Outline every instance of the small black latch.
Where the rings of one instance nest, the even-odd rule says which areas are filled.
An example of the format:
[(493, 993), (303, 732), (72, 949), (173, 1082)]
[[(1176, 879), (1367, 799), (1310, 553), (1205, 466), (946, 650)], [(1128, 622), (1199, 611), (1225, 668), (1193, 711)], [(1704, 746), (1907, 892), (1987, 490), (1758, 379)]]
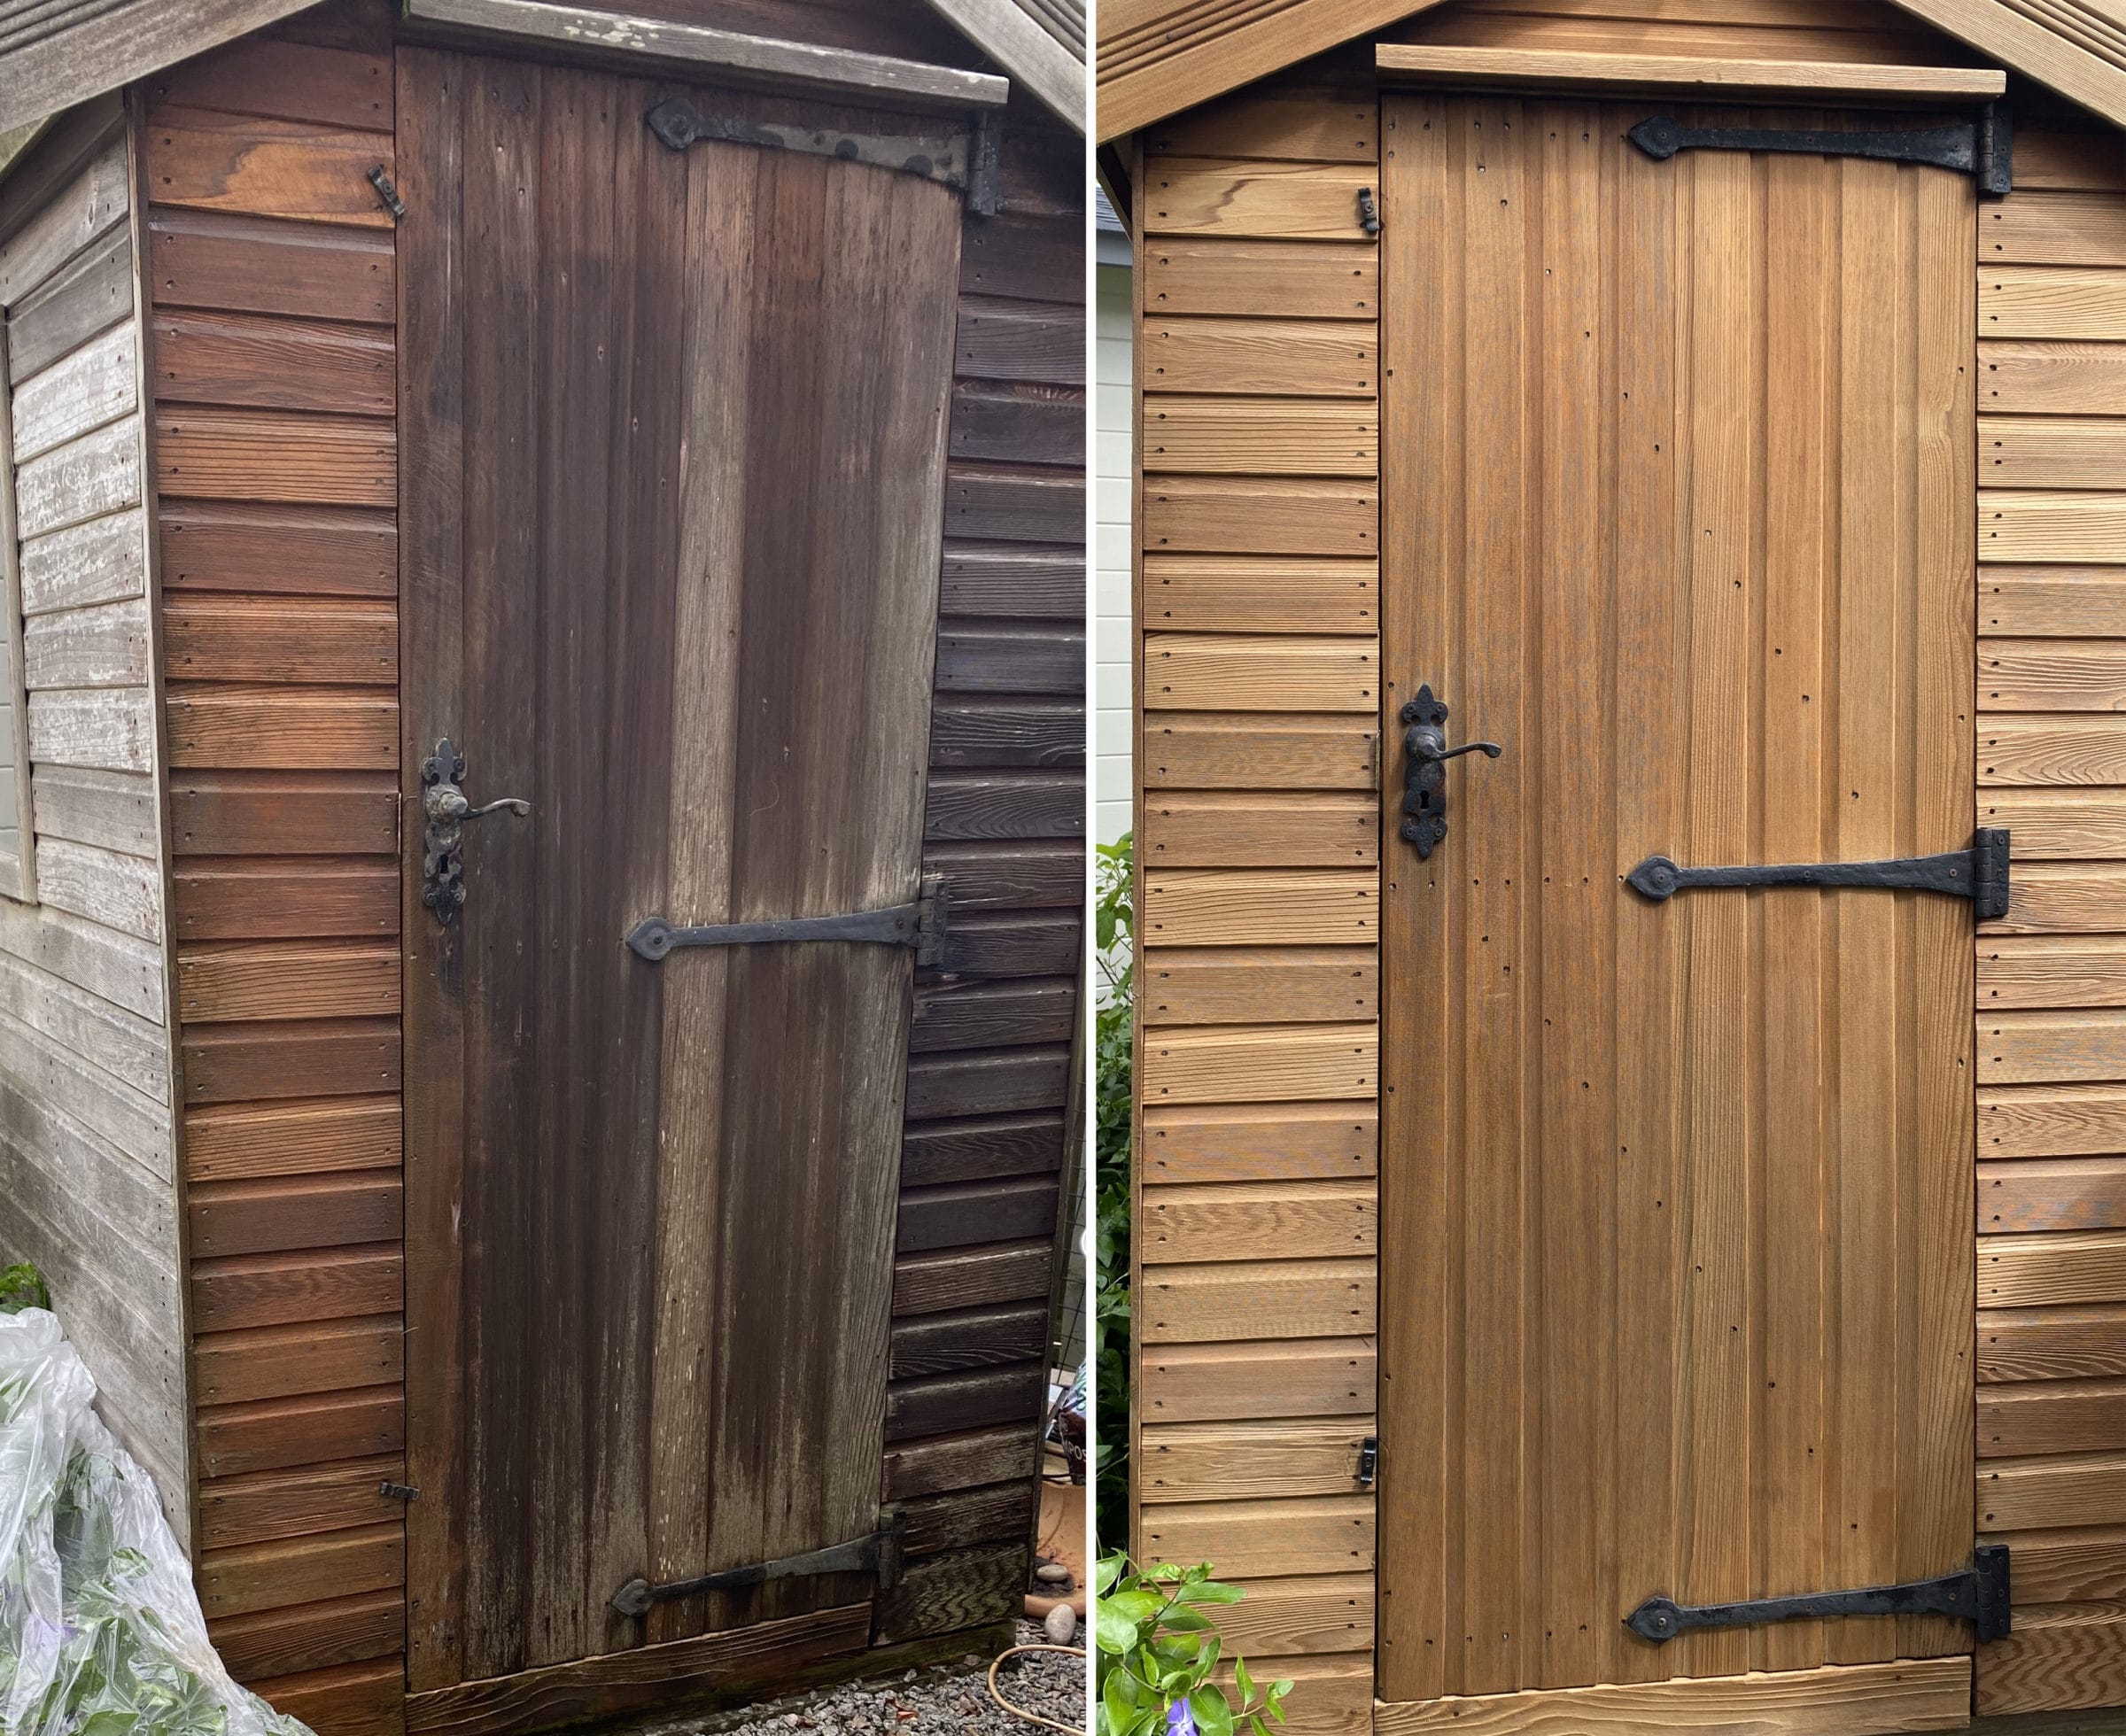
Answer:
[(407, 215), (407, 207), (383, 164), (379, 163), (369, 170), (367, 177), (375, 189), (382, 204), (396, 222)]
[(1374, 1488), (1377, 1480), (1379, 1457), (1379, 1438), (1370, 1436), (1362, 1438), (1360, 1446), (1355, 1479), (1357, 1485), (1363, 1489)]
[(1383, 229), (1374, 190), (1362, 187), (1357, 196), (1359, 220), (1362, 229), (1369, 235), (1378, 235)]
[(409, 1503), (417, 1499), (420, 1492), (415, 1487), (386, 1480), (380, 1484), (380, 1494), (383, 1498)]

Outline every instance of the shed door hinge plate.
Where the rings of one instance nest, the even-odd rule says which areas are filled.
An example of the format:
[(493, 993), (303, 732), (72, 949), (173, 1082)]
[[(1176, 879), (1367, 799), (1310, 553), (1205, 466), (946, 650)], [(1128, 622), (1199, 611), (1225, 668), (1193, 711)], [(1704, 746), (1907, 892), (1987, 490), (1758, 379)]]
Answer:
[(682, 153), (698, 141), (714, 141), (821, 155), (915, 175), (964, 193), (975, 213), (990, 216), (997, 208), (1000, 122), (986, 112), (970, 126), (932, 133), (881, 135), (741, 120), (728, 115), (702, 112), (684, 98), (671, 98), (647, 112), (647, 124), (663, 144)]
[(1977, 1545), (1971, 1567), (1936, 1578), (1858, 1590), (1767, 1599), (1728, 1604), (1681, 1607), (1665, 1597), (1649, 1598), (1624, 1620), (1626, 1626), (1657, 1646), (1689, 1630), (1753, 1626), (1790, 1620), (1858, 1616), (1940, 1615), (1973, 1623), (1980, 1643), (2006, 1636), (2011, 1627), (2010, 1550), (2005, 1544)]
[(1629, 886), (1651, 901), (1663, 902), (1680, 891), (1700, 887), (1759, 887), (1793, 885), (1922, 890), (1972, 899), (1979, 920), (1998, 919), (2007, 914), (2010, 899), (2010, 833), (2007, 828), (1979, 827), (1970, 849), (1932, 856), (1848, 863), (1683, 867), (1664, 856), (1650, 856), (1637, 864), (1626, 877)]
[(837, 941), (904, 946), (913, 949), (919, 966), (938, 964), (948, 924), (950, 896), (945, 876), (925, 875), (916, 901), (901, 906), (844, 914), (712, 925), (677, 926), (661, 914), (645, 918), (626, 933), (625, 943), (637, 956), (652, 964), (660, 963), (675, 949)]
[(1825, 156), (1854, 156), (1937, 167), (1974, 175), (1982, 194), (1998, 198), (2011, 191), (2013, 174), (2013, 126), (2006, 105), (1991, 104), (1972, 122), (1938, 127), (1846, 131), (1802, 128), (1687, 128), (1667, 113), (1651, 116), (1632, 128), (1627, 136), (1644, 154), (1664, 161), (1688, 149), (1776, 151)]
[(625, 1583), (609, 1600), (612, 1608), (625, 1616), (641, 1617), (657, 1603), (715, 1592), (741, 1590), (778, 1579), (859, 1572), (873, 1573), (881, 1592), (897, 1585), (902, 1574), (904, 1515), (897, 1507), (881, 1509), (879, 1527), (867, 1536), (801, 1554), (704, 1574), (689, 1579), (654, 1584), (640, 1577)]

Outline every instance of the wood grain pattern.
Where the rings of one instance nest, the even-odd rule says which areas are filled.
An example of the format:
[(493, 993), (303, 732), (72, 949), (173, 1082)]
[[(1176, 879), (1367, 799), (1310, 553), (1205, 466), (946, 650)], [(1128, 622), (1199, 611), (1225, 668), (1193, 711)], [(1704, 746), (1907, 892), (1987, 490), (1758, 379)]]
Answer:
[(1982, 1648), (1978, 1658), (1976, 1709), (1982, 1716), (2000, 1716), (2052, 1709), (2117, 1705), (2126, 1695), (2126, 1603), (2111, 1602), (2016, 1612), (2013, 1633)]

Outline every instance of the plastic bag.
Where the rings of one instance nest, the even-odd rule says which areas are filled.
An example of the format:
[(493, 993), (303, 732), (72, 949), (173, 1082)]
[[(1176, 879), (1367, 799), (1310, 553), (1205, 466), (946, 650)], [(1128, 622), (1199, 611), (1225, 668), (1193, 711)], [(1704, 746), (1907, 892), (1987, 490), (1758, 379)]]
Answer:
[(309, 1736), (305, 1726), (232, 1682), (210, 1642), (188, 1563), (162, 1512), (154, 1486), (91, 1411), (95, 1382), (49, 1311), (31, 1308), (0, 1315), (0, 1736)]

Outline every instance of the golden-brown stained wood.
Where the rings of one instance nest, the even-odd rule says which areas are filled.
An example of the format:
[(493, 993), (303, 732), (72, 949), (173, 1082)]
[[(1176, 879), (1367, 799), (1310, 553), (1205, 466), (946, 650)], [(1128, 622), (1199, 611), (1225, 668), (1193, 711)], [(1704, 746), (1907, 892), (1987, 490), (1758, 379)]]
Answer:
[(1379, 664), (1376, 643), (1359, 638), (1308, 639), (1297, 636), (1200, 636), (1151, 634), (1144, 641), (1144, 705), (1146, 710), (1346, 711), (1371, 714), (1378, 708)]
[(2015, 1611), (2011, 1635), (1979, 1648), (1975, 1710), (1982, 1717), (2078, 1707), (2107, 1707), (2126, 1702), (2126, 1601), (2108, 1600), (2099, 1603)]
[(1152, 1265), (1204, 1261), (1345, 1259), (1377, 1252), (1377, 1213), (1375, 1190), (1369, 1179), (1294, 1183), (1242, 1183), (1146, 1187), (1137, 1234), (1144, 1237), (1143, 1259)]
[(1161, 395), (1144, 400), (1143, 461), (1148, 471), (1222, 474), (1373, 477), (1378, 469), (1378, 422), (1371, 404), (1339, 400)]
[(2032, 934), (2101, 931), (2121, 928), (2126, 908), (2126, 866), (2112, 864), (2040, 864), (2019, 872), (2012, 877), (2009, 914), (2001, 922), (1984, 925), (1983, 934)]
[[(1139, 1488), (1145, 1501), (1235, 1501), (1350, 1493), (1355, 1485), (1359, 1451), (1370, 1427), (1350, 1422), (1273, 1422), (1248, 1423), (1199, 1423), (1146, 1429), (1140, 1445)], [(1261, 1587), (1249, 1586), (1248, 1602), (1261, 1595)]]
[(1144, 1042), (1143, 1100), (1148, 1105), (1369, 1097), (1377, 1089), (1377, 1035), (1373, 1024), (1234, 1027), (1147, 1033)]
[(2121, 536), (2126, 533), (2126, 495), (2112, 492), (2036, 492), (1988, 489), (1979, 494), (1979, 546), (1981, 562), (2048, 562), (2080, 563), (2109, 560), (2119, 551)]
[(2113, 1080), (2126, 1075), (2126, 1011), (2107, 1010), (1989, 1011), (1980, 1019), (1977, 1077), (1981, 1085)]
[[(2017, 189), (2011, 197), (1982, 207), (1980, 226), (1981, 266), (1994, 262), (2076, 266), (2126, 266), (2126, 204), (2114, 193), (2084, 191), (2025, 191), (2021, 163), (2017, 164)], [(2023, 142), (2018, 139), (2016, 155), (2022, 156)]]
[(1213, 1560), (1238, 1577), (1364, 1572), (1373, 1566), (1374, 1504), (1369, 1495), (1340, 1495), (1303, 1499), (1270, 1500), (1239, 1507), (1225, 1502), (1160, 1504), (1147, 1511), (1142, 1525), (1148, 1558), (1183, 1565)]
[(1378, 563), (1366, 560), (1275, 558), (1241, 554), (1195, 555), (1149, 555), (1144, 562), (1144, 624), (1151, 630), (1208, 632), (1377, 633), (1378, 623)]
[(1369, 1415), (1374, 1407), (1377, 1363), (1372, 1346), (1363, 1339), (1331, 1338), (1235, 1344), (1145, 1347), (1139, 1378), (1140, 1415), (1147, 1425), (1165, 1422)]
[[(1978, 1314), (1977, 1376), (1983, 1383), (2097, 1378), (2126, 1375), (2126, 1305), (2104, 1304), (2076, 1306), (2043, 1306), (2012, 1309), (1981, 1309)], [(2072, 1514), (2043, 1523), (2082, 1523)], [(2084, 1511), (2083, 1517), (2093, 1522), (2104, 1515)]]
[(1979, 345), (1981, 404), (1986, 409), (2005, 414), (2115, 414), (2126, 409), (2126, 346), (2110, 343), (1998, 341), (1989, 338)]
[(1982, 720), (1978, 739), (1977, 778), (1981, 786), (2096, 785), (2126, 783), (2126, 718), (2017, 718), (1995, 717)]
[(1969, 1723), (1973, 1665), (1968, 1656), (1622, 1686), (1609, 1686), (1377, 1705), (1373, 1728), (1382, 1736), (1427, 1736), (1451, 1731), (1465, 1736), (1606, 1736), (1648, 1731), (1716, 1732), (1745, 1729), (1762, 1736), (1877, 1736), (1877, 1732), (1961, 1729)]
[(1272, 940), (1286, 943), (1369, 944), (1377, 934), (1379, 892), (1377, 875), (1358, 871), (1161, 870), (1144, 873), (1140, 932), (1144, 946), (1248, 945)]
[(2017, 1465), (1996, 1464), (1982, 1469), (1977, 1484), (1977, 1515), (1980, 1527), (1994, 1531), (2091, 1523), (2126, 1523), (2126, 1455), (2107, 1455)]
[(1376, 1329), (1376, 1261), (1369, 1258), (1332, 1260), (1277, 1259), (1191, 1267), (1143, 1266), (1134, 1292), (1143, 1344), (1195, 1343), (1370, 1334)]
[(1977, 1228), (1981, 1234), (2126, 1228), (2126, 1157), (1981, 1164), (1978, 1172)]
[(1146, 156), (1155, 160), (1172, 157), (1375, 164), (1378, 158), (1378, 106), (1362, 85), (1315, 87), (1280, 81), (1165, 120), (1146, 131), (1143, 143)]
[(1148, 866), (1348, 866), (1372, 864), (1377, 856), (1377, 805), (1371, 796), (1354, 794), (1228, 794), (1202, 792), (1176, 793), (1152, 796), (1145, 804), (1139, 848)]
[(1168, 157), (1147, 165), (1138, 196), (1146, 234), (1245, 238), (1363, 239), (1358, 196), (1379, 179), (1372, 164), (1279, 163), (1262, 160), (1222, 160)]
[(1978, 956), (1978, 1004), (1982, 1016), (1990, 1008), (2081, 1008), (2126, 1005), (2126, 935), (1999, 937), (1982, 941)]
[(1145, 1182), (1298, 1182), (1317, 1177), (1371, 1176), (1377, 1167), (1377, 1112), (1370, 1102), (1323, 1104), (1285, 1104), (1145, 1109), (1144, 1161)]
[(1373, 321), (1377, 315), (1377, 250), (1372, 242), (1234, 241), (1164, 236), (1145, 241), (1142, 252), (1145, 308), (1152, 315), (1201, 314), (1303, 320)]
[(1999, 266), (1986, 263), (1979, 272), (1979, 333), (1982, 338), (2046, 338), (2114, 340), (2126, 337), (2126, 273), (2110, 269)]
[(1142, 329), (1144, 390), (1156, 391), (1371, 398), (1376, 394), (1376, 329), (1371, 322), (1262, 318), (1210, 321), (1163, 314), (1145, 321)]
[(1996, 69), (1839, 63), (1820, 60), (1724, 59), (1707, 56), (1383, 43), (1375, 56), (1384, 81), (1419, 81), (1478, 89), (1490, 87), (1609, 93), (1631, 90), (1694, 94), (1699, 100), (1835, 93), (1847, 99), (1998, 97), (2005, 89), (2005, 74)]
[(1981, 1460), (2096, 1451), (2114, 1452), (2126, 1445), (2126, 1379), (2043, 1381), (2013, 1385), (1987, 1385), (1979, 1389), (1977, 1423), (1978, 1456)]
[[(1148, 789), (1361, 790), (1375, 788), (1378, 725), (1373, 719), (1350, 715), (1255, 717), (1230, 714), (1198, 717), (1168, 713), (1143, 719), (1143, 774)], [(2121, 728), (2118, 750), (2126, 757), (2126, 726)]]
[(1146, 479), (1142, 530), (1146, 547), (1164, 553), (1221, 552), (1360, 557), (1371, 555), (1377, 546), (1378, 496), (1369, 481), (1261, 480), (1225, 477), (1165, 476)]
[(2045, 1236), (1986, 1236), (1978, 1249), (1978, 1298), (1982, 1308), (2037, 1306), (2126, 1301), (2126, 1231), (2106, 1231)]
[(2061, 416), (1986, 416), (1980, 419), (1980, 477), (1987, 487), (2023, 489), (2119, 489), (2126, 486), (2126, 430), (2105, 419)]
[[(2013, 182), (2017, 195), (2028, 190), (2058, 190), (2117, 192), (2126, 191), (2126, 167), (2116, 136), (2107, 129), (2086, 132), (2052, 129), (2043, 126), (2017, 128), (2013, 153)], [(1982, 240), (1982, 258), (1990, 250)]]
[(2126, 569), (2107, 567), (2075, 568), (2045, 567), (2021, 569), (1996, 566), (1982, 574), (1979, 584), (1981, 632), (2022, 637), (2126, 636)]
[(1977, 1102), (1978, 1151), (1982, 1159), (2104, 1153), (2126, 1151), (2126, 1085), (2104, 1084), (2042, 1088), (2010, 1088), (1980, 1090)]
[(1982, 823), (2010, 828), (2013, 856), (2018, 862), (2126, 856), (2126, 792), (2108, 790), (2058, 793), (2032, 789), (1991, 789), (1984, 793), (1978, 806)]
[(1370, 1018), (1377, 1014), (1377, 954), (1369, 947), (1265, 947), (1163, 948), (1148, 954), (1139, 966), (1137, 1001), (1139, 1018), (1148, 1026), (1253, 1023), (1266, 1019), (1315, 1021)]

